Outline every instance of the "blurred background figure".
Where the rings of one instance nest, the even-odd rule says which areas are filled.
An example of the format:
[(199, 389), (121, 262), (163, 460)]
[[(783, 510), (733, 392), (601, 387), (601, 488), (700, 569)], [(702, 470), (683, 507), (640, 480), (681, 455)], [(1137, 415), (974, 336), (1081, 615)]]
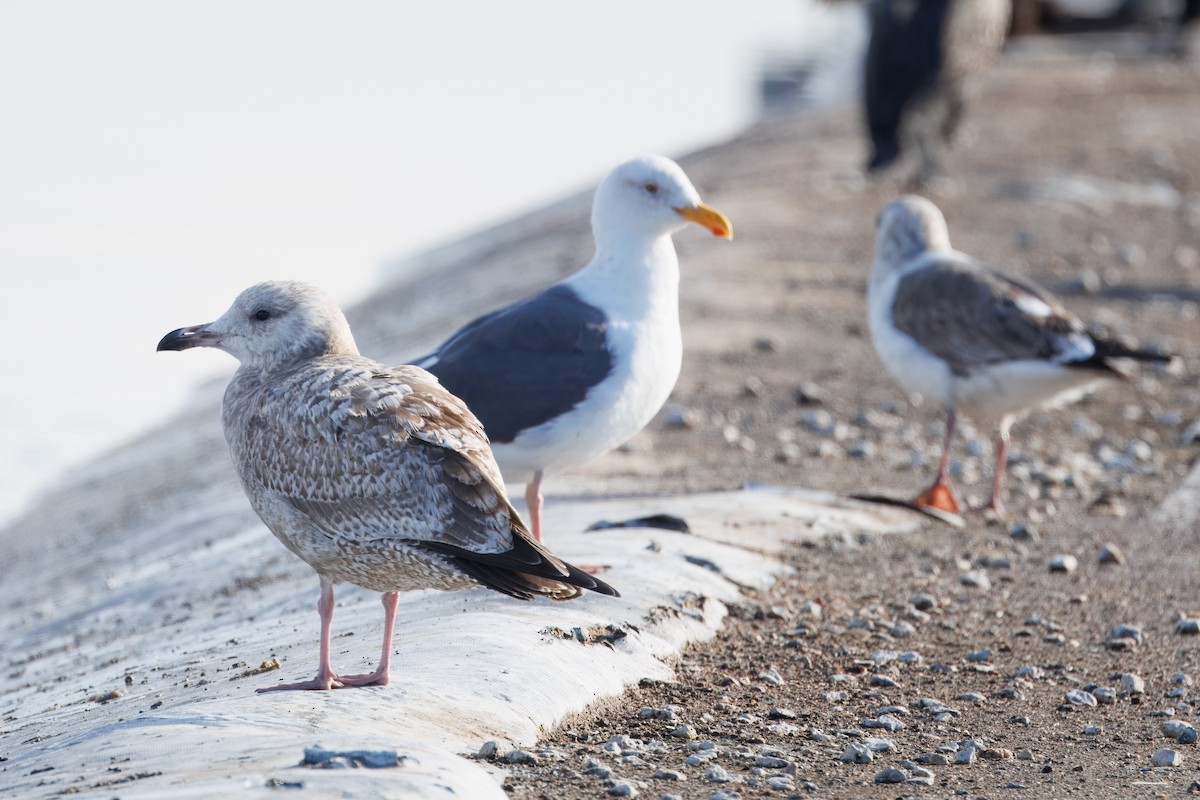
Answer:
[(1004, 43), (1012, 9), (1010, 0), (871, 0), (868, 10), (870, 32), (864, 65), (864, 93), (865, 119), (872, 147), (867, 171), (878, 172), (896, 161), (905, 149), (914, 148), (918, 158), (914, 182), (919, 186), (934, 176), (938, 167), (938, 151), (944, 143), (951, 143), (961, 123), (968, 97), (981, 74), (993, 63)]

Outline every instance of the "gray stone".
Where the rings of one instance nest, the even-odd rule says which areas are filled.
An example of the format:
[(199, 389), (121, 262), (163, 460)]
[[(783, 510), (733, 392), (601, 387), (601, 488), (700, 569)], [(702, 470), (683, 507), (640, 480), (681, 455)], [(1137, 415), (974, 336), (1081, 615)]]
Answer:
[(869, 685), (887, 688), (896, 688), (900, 686), (894, 679), (889, 676), (882, 674), (873, 674), (869, 680)]
[(660, 768), (653, 773), (652, 779), (682, 782), (687, 780), (686, 775), (678, 771)]
[(707, 780), (714, 783), (727, 783), (731, 781), (732, 777), (725, 768), (717, 764), (713, 764), (708, 767), (705, 774)]
[(535, 765), (539, 763), (538, 757), (531, 753), (521, 750), (513, 750), (505, 755), (503, 760), (508, 763), (513, 764), (526, 764)]
[(960, 574), (960, 583), (965, 586), (978, 589), (982, 591), (990, 590), (991, 586), (991, 582), (986, 572), (979, 570), (972, 570)]
[(848, 763), (864, 764), (871, 762), (874, 757), (873, 752), (868, 748), (862, 744), (855, 742), (847, 746), (840, 756), (840, 761)]
[(1087, 725), (1082, 728), (1081, 735), (1094, 736), (1099, 735), (1103, 733), (1103, 727), (1099, 725)]
[(1182, 635), (1195, 635), (1200, 634), (1200, 620), (1186, 617), (1178, 620), (1175, 627), (1176, 633)]
[(1050, 559), (1049, 568), (1051, 572), (1059, 572), (1069, 574), (1074, 572), (1078, 566), (1078, 561), (1075, 556), (1068, 554), (1057, 554)]
[(945, 754), (933, 752), (921, 753), (916, 758), (917, 763), (933, 766), (945, 766), (949, 764), (949, 760)]
[(1109, 687), (1098, 687), (1090, 691), (1096, 699), (1098, 703), (1106, 705), (1115, 703), (1116, 697), (1116, 691)]
[(905, 782), (909, 777), (903, 770), (893, 767), (889, 767), (877, 772), (874, 777), (874, 782), (886, 784), (899, 783)]
[(669, 735), (675, 738), (690, 740), (696, 738), (696, 731), (691, 725), (682, 724), (670, 731)]
[(1144, 640), (1144, 633), (1142, 627), (1137, 625), (1123, 623), (1117, 625), (1110, 629), (1108, 636), (1109, 640), (1122, 639), (1132, 639), (1139, 645), (1143, 644)]
[(894, 732), (902, 730), (906, 727), (904, 723), (894, 716), (889, 714), (882, 714), (875, 719), (868, 719), (864, 720), (860, 723), (861, 727), (869, 729), (883, 729), (890, 732)]
[(622, 780), (614, 783), (608, 790), (609, 796), (634, 798), (638, 797), (639, 791), (635, 785), (631, 782)]
[(1065, 699), (1067, 703), (1078, 706), (1093, 707), (1097, 705), (1097, 698), (1090, 692), (1080, 689), (1075, 689), (1066, 693)]
[(1151, 760), (1154, 765), (1160, 767), (1175, 767), (1182, 765), (1182, 755), (1177, 751), (1167, 748), (1161, 748), (1151, 756)]
[(1098, 563), (1120, 565), (1125, 563), (1126, 559), (1121, 549), (1116, 545), (1112, 543), (1104, 543), (1098, 551)]
[(1120, 691), (1121, 695), (1138, 696), (1145, 693), (1145, 689), (1144, 681), (1139, 675), (1132, 673), (1125, 673), (1121, 675), (1121, 682)]

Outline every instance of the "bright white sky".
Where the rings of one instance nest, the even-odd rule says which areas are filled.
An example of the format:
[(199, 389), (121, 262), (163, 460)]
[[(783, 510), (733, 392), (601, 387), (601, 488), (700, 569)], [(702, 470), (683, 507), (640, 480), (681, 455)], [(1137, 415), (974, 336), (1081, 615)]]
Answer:
[(171, 414), (199, 378), (231, 370), (234, 362), (217, 352), (191, 353), (188, 358), (155, 357), (154, 344), (169, 329), (216, 318), (243, 287), (268, 278), (309, 279), (348, 304), (373, 286), (384, 262), (591, 185), (613, 164), (641, 151), (676, 155), (733, 133), (754, 118), (756, 72), (767, 54), (791, 54), (826, 46), (846, 15), (810, 0), (694, 0), (686, 4), (623, 0), (595, 3), (467, 0), (446, 3), (183, 0), (176, 2), (15, 0), (0, 5), (0, 256), (5, 288), (0, 294), (0, 354), (9, 374), (0, 391), (0, 519), (14, 510), (30, 490), (64, 468)]

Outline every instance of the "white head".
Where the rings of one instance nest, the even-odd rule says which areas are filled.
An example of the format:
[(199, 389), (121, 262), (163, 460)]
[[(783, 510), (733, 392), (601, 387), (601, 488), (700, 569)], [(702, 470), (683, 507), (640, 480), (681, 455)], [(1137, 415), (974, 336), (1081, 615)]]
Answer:
[(690, 221), (701, 225), (717, 236), (732, 238), (732, 229), (728, 220), (719, 212), (703, 204), (698, 193), (682, 169), (674, 162), (662, 156), (644, 155), (621, 164), (613, 169), (600, 184), (595, 194), (592, 215), (592, 226), (598, 245), (609, 239), (633, 235), (652, 238), (674, 233)]
[(914, 258), (930, 251), (947, 251), (951, 249), (945, 218), (937, 206), (927, 199), (914, 195), (905, 195), (891, 202), (882, 210), (877, 219), (877, 240), (876, 263), (900, 266)]
[(218, 348), (233, 355), (244, 367), (271, 370), (305, 359), (327, 354), (358, 354), (348, 323), (341, 310), (323, 291), (312, 285), (295, 281), (271, 281), (258, 284), (243, 291), (227, 312), (214, 322), (178, 329), (166, 335), (158, 344), (157, 350), (182, 350), (201, 346)]

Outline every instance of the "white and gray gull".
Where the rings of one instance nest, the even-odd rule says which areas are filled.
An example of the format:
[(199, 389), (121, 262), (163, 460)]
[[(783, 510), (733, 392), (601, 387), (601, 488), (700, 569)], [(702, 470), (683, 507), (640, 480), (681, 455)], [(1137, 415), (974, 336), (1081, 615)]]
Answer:
[(877, 251), (867, 290), (869, 324), (876, 352), (901, 387), (946, 405), (948, 412), (946, 435), (936, 481), (913, 501), (919, 505), (957, 513), (959, 506), (949, 479), (948, 462), (958, 411), (997, 427), (996, 461), (989, 509), (1000, 511), (1002, 485), (1011, 425), (1034, 409), (1072, 402), (1103, 379), (1123, 377), (1114, 358), (1169, 363), (1171, 356), (1133, 348), (1088, 332), (1082, 322), (1047, 291), (1030, 281), (1000, 273), (951, 248), (946, 220), (930, 200), (909, 195), (888, 203), (878, 218)]
[[(320, 578), (321, 662), (314, 680), (276, 686), (270, 689), (321, 689), (388, 683), (391, 642), (398, 592), (417, 588), (460, 589), (480, 584), (524, 600), (541, 595), (557, 600), (575, 598), (585, 589), (616, 596), (612, 587), (559, 559), (532, 538), (508, 499), (481, 425), (465, 404), (425, 371), (413, 366), (392, 367), (360, 356), (343, 312), (320, 290), (300, 282), (266, 282), (245, 290), (216, 322), (174, 330), (158, 342), (158, 351), (212, 346), (233, 355), (241, 363), (225, 392), (222, 417), (225, 435), (244, 489), (256, 513), (285, 546), (315, 569)], [(381, 660), (374, 673), (337, 676), (329, 663), (334, 583), (344, 581), (383, 593), (385, 624)]]
[(534, 537), (541, 540), (542, 475), (580, 466), (621, 445), (647, 425), (669, 397), (682, 367), (682, 343), (678, 306), (679, 266), (671, 235), (692, 221), (722, 238), (732, 238), (731, 224), (721, 213), (705, 205), (681, 168), (666, 157), (645, 155), (619, 165), (606, 176), (595, 193), (591, 219), (596, 251), (586, 267), (546, 290), (467, 323), (433, 352), (413, 362), (435, 374), (446, 388), (463, 399), (483, 423), (505, 479), (526, 484), (525, 496)]

